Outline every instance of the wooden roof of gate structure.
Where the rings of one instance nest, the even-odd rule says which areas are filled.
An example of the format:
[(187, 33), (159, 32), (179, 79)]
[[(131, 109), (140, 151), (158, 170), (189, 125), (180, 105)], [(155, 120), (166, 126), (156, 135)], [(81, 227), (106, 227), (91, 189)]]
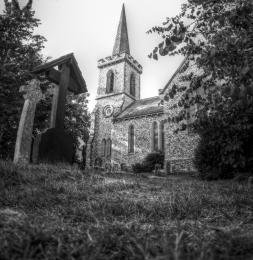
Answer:
[(87, 88), (86, 83), (82, 75), (82, 73), (75, 58), (73, 53), (72, 53), (65, 55), (39, 66), (35, 67), (32, 73), (37, 75), (40, 74), (45, 73), (45, 74), (48, 79), (56, 84), (59, 84), (61, 71), (54, 68), (56, 67), (60, 67), (65, 64), (67, 64), (70, 68), (70, 78), (68, 88), (70, 91), (76, 93), (74, 94), (79, 94), (87, 92)]

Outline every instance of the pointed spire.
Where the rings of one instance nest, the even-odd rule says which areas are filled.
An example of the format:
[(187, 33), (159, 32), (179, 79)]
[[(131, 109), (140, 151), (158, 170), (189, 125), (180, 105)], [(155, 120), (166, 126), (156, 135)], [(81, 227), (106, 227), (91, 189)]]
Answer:
[(120, 20), (118, 27), (118, 29), (116, 38), (113, 51), (113, 55), (121, 54), (122, 53), (126, 53), (130, 54), (129, 42), (128, 37), (127, 25), (125, 11), (125, 7), (123, 3), (123, 5)]

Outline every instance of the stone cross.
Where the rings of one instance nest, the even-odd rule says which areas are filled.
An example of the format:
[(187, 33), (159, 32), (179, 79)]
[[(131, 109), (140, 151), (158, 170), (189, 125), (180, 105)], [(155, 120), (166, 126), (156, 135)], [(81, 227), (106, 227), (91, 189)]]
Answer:
[(32, 137), (33, 126), (35, 113), (37, 103), (43, 98), (43, 95), (40, 88), (40, 83), (37, 79), (33, 79), (27, 85), (21, 86), (19, 92), (23, 93), (23, 96), (25, 100), (20, 120), (19, 125), (16, 142), (14, 157), (14, 163), (24, 163), (26, 164), (30, 162), (31, 145)]

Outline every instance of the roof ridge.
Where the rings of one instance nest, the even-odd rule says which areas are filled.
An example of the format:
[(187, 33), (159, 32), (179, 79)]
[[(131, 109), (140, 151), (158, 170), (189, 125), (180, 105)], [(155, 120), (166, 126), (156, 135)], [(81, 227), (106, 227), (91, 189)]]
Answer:
[(154, 97), (150, 97), (138, 100), (136, 101), (141, 101), (151, 99), (159, 98), (159, 96), (152, 96)]
[(121, 112), (116, 115), (116, 118), (120, 115), (126, 110), (138, 101), (135, 100), (134, 101), (124, 108)]
[(164, 88), (162, 89), (160, 93), (163, 94), (166, 89), (169, 85), (174, 79), (176, 77), (180, 70), (186, 62), (188, 60), (189, 56), (188, 54), (187, 56), (185, 56), (183, 60), (180, 64), (179, 66), (173, 74), (169, 80), (166, 84)]
[(119, 114), (115, 117), (115, 119), (126, 118), (134, 117), (143, 115), (161, 113), (163, 112), (163, 108), (162, 107), (158, 105), (160, 101), (160, 97), (158, 96), (153, 96), (155, 97), (150, 97), (142, 100), (138, 100), (133, 102), (129, 105)]

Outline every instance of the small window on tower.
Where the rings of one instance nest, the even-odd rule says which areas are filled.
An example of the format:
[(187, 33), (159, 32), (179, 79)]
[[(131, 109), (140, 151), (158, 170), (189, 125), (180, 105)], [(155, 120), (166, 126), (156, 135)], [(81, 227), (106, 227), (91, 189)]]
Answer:
[(107, 140), (107, 157), (111, 157), (112, 147), (112, 142), (110, 138), (108, 139)]
[(152, 148), (153, 152), (158, 152), (158, 126), (157, 122), (154, 122), (152, 126), (153, 130), (152, 128), (153, 135), (152, 133), (153, 137), (152, 135), (153, 141), (153, 146)]
[(102, 140), (101, 151), (102, 157), (106, 156), (106, 140), (104, 139)]
[(160, 146), (159, 150), (163, 152), (164, 152), (165, 148), (165, 132), (164, 121), (161, 121), (160, 124), (160, 129), (159, 127), (160, 131)]
[(109, 72), (108, 70), (107, 77), (106, 92), (107, 93), (112, 93), (114, 89), (114, 74), (112, 70), (110, 70)]
[(132, 73), (130, 79), (130, 94), (135, 97), (135, 77), (134, 73)]

